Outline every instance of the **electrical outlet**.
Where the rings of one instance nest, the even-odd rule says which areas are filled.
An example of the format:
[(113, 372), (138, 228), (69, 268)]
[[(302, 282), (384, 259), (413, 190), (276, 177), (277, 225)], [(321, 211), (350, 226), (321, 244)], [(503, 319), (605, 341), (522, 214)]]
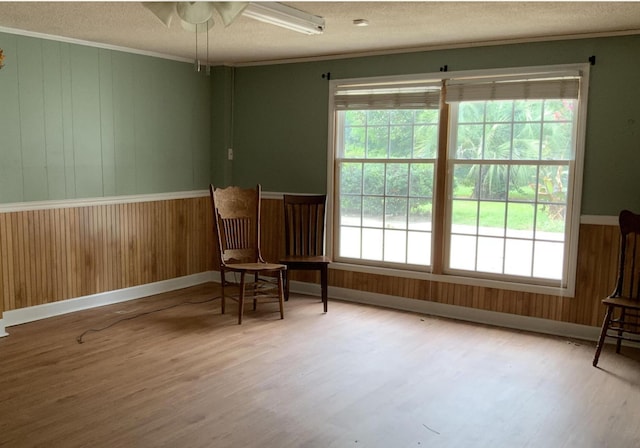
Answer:
[(234, 156), (233, 152), (233, 148), (228, 148), (228, 160), (233, 160), (233, 156)]

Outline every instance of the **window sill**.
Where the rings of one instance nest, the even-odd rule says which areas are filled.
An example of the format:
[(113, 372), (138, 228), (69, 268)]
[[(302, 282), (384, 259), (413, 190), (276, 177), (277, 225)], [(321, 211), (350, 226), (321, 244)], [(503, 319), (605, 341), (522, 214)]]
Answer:
[(424, 272), (383, 267), (354, 264), (341, 262), (333, 262), (328, 267), (332, 269), (388, 276), (464, 285), (531, 293), (550, 295), (561, 297), (574, 297), (575, 289), (571, 284), (566, 288), (522, 283), (487, 279), (447, 274), (432, 274), (428, 272)]

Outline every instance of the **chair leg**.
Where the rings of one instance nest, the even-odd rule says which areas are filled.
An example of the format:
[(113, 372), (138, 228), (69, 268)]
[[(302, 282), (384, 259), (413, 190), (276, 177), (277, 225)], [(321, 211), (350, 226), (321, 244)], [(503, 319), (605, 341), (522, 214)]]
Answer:
[(225, 314), (225, 282), (226, 284), (225, 277), (225, 273), (224, 269), (220, 269), (221, 277), (221, 314)]
[(287, 301), (289, 300), (289, 294), (290, 288), (287, 269), (285, 270), (282, 275), (283, 275), (284, 291), (284, 300)]
[(605, 316), (604, 318), (600, 336), (597, 344), (596, 349), (595, 355), (593, 361), (593, 366), (596, 367), (598, 362), (601, 351), (603, 347), (606, 335), (609, 326), (611, 315), (614, 307), (607, 306)]
[(284, 291), (283, 278), (285, 274), (284, 274), (282, 270), (278, 271), (278, 291), (279, 299), (280, 313), (281, 319), (284, 319)]
[(244, 307), (245, 285), (245, 272), (241, 272), (240, 287), (238, 304), (239, 308), (238, 313), (238, 325), (242, 324), (243, 313)]
[(619, 324), (621, 329), (619, 330), (618, 331), (618, 338), (616, 342), (616, 353), (620, 354), (622, 340), (624, 324), (626, 311), (625, 308), (622, 308), (620, 316)]
[(328, 309), (328, 270), (326, 265), (321, 268), (321, 292), (324, 309), (325, 314)]
[(256, 292), (258, 287), (259, 277), (258, 273), (257, 272), (254, 276), (253, 299), (253, 311), (256, 311), (257, 307), (257, 303)]

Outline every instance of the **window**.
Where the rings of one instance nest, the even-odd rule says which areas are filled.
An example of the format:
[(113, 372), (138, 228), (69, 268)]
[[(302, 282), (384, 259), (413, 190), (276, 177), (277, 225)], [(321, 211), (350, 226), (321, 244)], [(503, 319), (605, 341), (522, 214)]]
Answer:
[(512, 275), (533, 278), (562, 280), (563, 268), (568, 183), (572, 168), (576, 100), (553, 100), (513, 100), (466, 102), (455, 104), (452, 108), (452, 121), (454, 132), (450, 137), (449, 156), (451, 199), (451, 215), (448, 244), (450, 269)]
[(409, 265), (417, 268), (431, 265), (430, 250), (432, 235), (431, 223), (433, 194), (434, 167), (437, 153), (440, 86), (427, 83), (422, 85), (389, 89), (380, 88), (375, 90), (353, 86), (336, 93), (338, 144), (336, 150), (336, 173), (338, 188), (338, 211), (339, 220), (337, 236), (339, 258), (360, 260), (364, 262)]
[(497, 71), (442, 73), (437, 77), (332, 81), (334, 149), (331, 168), (333, 195), (333, 256), (336, 261), (425, 272), (467, 278), (498, 280), (511, 283), (559, 287), (571, 290), (577, 243), (587, 67), (581, 65)]

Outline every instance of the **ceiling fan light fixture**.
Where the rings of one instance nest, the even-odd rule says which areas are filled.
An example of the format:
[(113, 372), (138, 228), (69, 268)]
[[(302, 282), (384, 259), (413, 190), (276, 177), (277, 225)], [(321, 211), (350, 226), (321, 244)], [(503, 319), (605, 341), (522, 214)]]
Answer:
[(176, 5), (176, 11), (178, 16), (184, 21), (191, 24), (202, 24), (207, 22), (212, 18), (214, 9), (211, 2), (178, 2)]
[(181, 27), (186, 31), (197, 33), (211, 30), (213, 27), (215, 22), (212, 18), (207, 21), (205, 27), (205, 23), (191, 23), (181, 19)]
[(309, 35), (316, 34), (322, 34), (325, 27), (325, 22), (324, 18), (307, 13), (280, 3), (272, 2), (250, 2), (244, 10), (243, 15), (250, 18), (298, 32)]

